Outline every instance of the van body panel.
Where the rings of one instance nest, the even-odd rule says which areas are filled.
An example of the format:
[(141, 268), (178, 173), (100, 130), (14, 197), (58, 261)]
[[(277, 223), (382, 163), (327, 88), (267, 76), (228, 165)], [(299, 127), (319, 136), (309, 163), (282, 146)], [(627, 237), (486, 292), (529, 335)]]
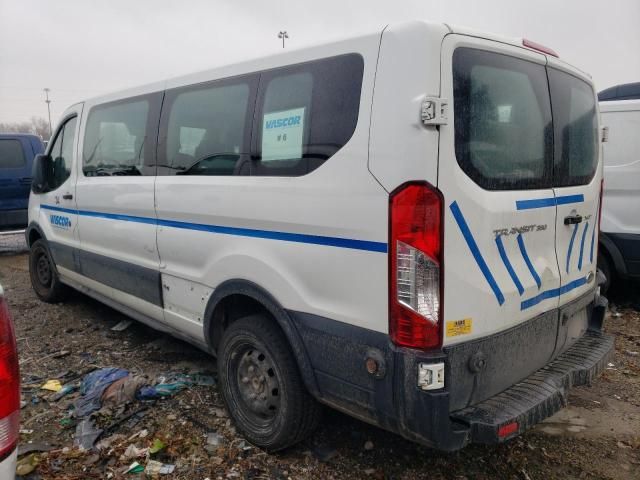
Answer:
[[(438, 164), (438, 131), (434, 128), (425, 128), (420, 117), (421, 106), (426, 97), (440, 97), (440, 45), (448, 30), (444, 25), (428, 25), (418, 21), (385, 28), (382, 36), (375, 82), (375, 97), (371, 117), (371, 138), (369, 148), (369, 170), (389, 193), (407, 181), (425, 180), (434, 186), (437, 182)], [(415, 51), (416, 45), (420, 45), (421, 61), (416, 61)], [(424, 161), (403, 161), (404, 158), (418, 158)], [(412, 73), (398, 76), (399, 71)]]
[[(445, 329), (444, 346), (467, 341), (510, 328), (547, 311), (551, 305), (542, 304), (522, 305), (526, 301), (544, 291), (556, 289), (561, 285), (555, 251), (555, 207), (518, 210), (518, 202), (554, 200), (553, 188), (531, 189), (487, 190), (476, 183), (462, 169), (456, 158), (455, 143), (456, 117), (452, 107), (448, 124), (440, 126), (440, 149), (438, 187), (445, 195), (444, 262), (444, 311), (443, 320)], [(453, 58), (456, 49), (467, 48), (537, 64), (544, 72), (545, 56), (525, 49), (482, 39), (453, 34), (446, 37), (442, 46), (442, 97), (454, 99)], [(446, 324), (469, 318), (471, 325), (469, 333), (450, 337), (446, 335)]]
[[(388, 332), (386, 283), (376, 280), (387, 276), (387, 257), (380, 249), (386, 249), (388, 219), (380, 211), (387, 211), (388, 196), (366, 169), (370, 111), (379, 37), (369, 36), (345, 45), (338, 42), (321, 51), (312, 50), (308, 60), (357, 52), (365, 60), (357, 125), (348, 143), (316, 170), (299, 177), (209, 176), (158, 176), (156, 180), (156, 210), (159, 221), (158, 244), (162, 273), (213, 288), (230, 279), (248, 280), (267, 290), (284, 308), (316, 314), (381, 332)], [(183, 80), (169, 82), (168, 86), (180, 86)], [(339, 283), (329, 280), (337, 275), (343, 280)], [(200, 319), (204, 317), (204, 305), (201, 305)], [(291, 53), (290, 59), (303, 59)]]
[(640, 208), (640, 144), (640, 100), (604, 101), (599, 104), (603, 125), (607, 126), (609, 130), (607, 142), (603, 146), (604, 176), (605, 174), (603, 205), (601, 224), (603, 232), (615, 234), (619, 233), (640, 235), (640, 219), (638, 215)]

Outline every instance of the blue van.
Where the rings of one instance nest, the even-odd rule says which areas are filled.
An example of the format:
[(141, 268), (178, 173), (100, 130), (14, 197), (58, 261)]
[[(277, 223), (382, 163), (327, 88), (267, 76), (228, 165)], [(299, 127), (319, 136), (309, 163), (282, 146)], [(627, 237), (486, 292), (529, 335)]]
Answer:
[(0, 228), (15, 227), (25, 227), (27, 223), (27, 217), (28, 201), (30, 192), (33, 157), (44, 152), (44, 145), (39, 137), (31, 134), (0, 134)]

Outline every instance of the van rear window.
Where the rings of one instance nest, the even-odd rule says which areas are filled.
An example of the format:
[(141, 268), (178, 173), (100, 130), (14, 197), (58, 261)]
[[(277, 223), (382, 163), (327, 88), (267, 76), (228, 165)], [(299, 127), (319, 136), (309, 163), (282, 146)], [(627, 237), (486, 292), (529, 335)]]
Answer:
[(0, 168), (20, 168), (25, 166), (26, 161), (23, 149), (20, 141), (12, 139), (0, 139)]
[(552, 102), (554, 130), (554, 187), (581, 185), (589, 183), (595, 174), (598, 161), (598, 146), (595, 92), (589, 84), (567, 73), (550, 68), (548, 71)]
[(461, 168), (480, 186), (489, 190), (532, 189), (548, 187), (551, 181), (552, 171), (553, 139), (550, 103), (545, 66), (509, 56), (470, 48), (459, 48), (454, 52), (453, 61), (454, 87), (455, 147), (457, 160)]

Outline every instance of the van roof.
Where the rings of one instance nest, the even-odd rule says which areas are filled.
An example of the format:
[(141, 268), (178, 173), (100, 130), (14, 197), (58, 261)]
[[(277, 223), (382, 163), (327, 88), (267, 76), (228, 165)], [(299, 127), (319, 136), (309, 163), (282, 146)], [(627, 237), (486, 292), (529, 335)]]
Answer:
[[(418, 20), (412, 20), (393, 24), (360, 34), (346, 36), (326, 42), (295, 48), (265, 56), (251, 58), (230, 64), (224, 64), (210, 69), (166, 79), (161, 81), (116, 91), (86, 99), (87, 103), (94, 104), (106, 102), (125, 97), (140, 95), (157, 91), (165, 90), (168, 83), (175, 84), (182, 81), (186, 84), (203, 82), (202, 78), (209, 75), (213, 78), (223, 78), (228, 71), (228, 76), (242, 74), (239, 72), (272, 68), (291, 63), (298, 63), (304, 54), (321, 52), (323, 48), (335, 46), (356, 40), (370, 40), (378, 42), (380, 36), (384, 30), (425, 29), (440, 33), (445, 28), (449, 32), (481, 38), (523, 48), (523, 38), (502, 36), (472, 29), (467, 27), (450, 25), (445, 23), (437, 23)], [(569, 67), (579, 71), (586, 76), (591, 76), (565, 62), (559, 61)], [(554, 58), (554, 64), (559, 60)]]
[(604, 101), (627, 100), (635, 100), (640, 99), (640, 82), (633, 83), (630, 83), (615, 85), (599, 92), (598, 97), (599, 101), (604, 102)]

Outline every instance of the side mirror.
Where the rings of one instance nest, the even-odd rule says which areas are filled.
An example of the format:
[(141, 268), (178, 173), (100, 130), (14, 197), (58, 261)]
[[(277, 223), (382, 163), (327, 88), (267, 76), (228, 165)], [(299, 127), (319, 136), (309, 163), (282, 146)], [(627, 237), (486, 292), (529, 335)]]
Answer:
[(53, 172), (53, 162), (50, 155), (43, 154), (39, 154), (34, 157), (32, 172), (32, 183), (31, 185), (33, 193), (38, 194), (44, 193), (48, 191)]

